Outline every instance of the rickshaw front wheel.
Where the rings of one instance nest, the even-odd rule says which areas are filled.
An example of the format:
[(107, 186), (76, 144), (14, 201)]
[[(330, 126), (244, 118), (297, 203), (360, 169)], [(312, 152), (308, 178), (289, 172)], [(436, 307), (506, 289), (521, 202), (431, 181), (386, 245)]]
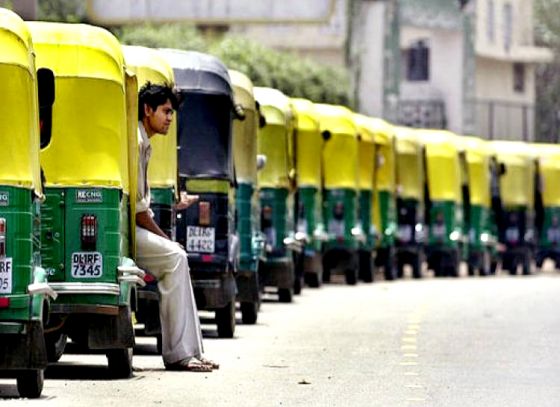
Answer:
[(108, 365), (111, 375), (115, 378), (128, 378), (132, 376), (132, 356), (133, 352), (132, 348), (124, 348), (122, 349), (113, 349), (109, 350), (106, 354), (108, 361)]
[(217, 328), (219, 338), (233, 338), (234, 335), (236, 322), (235, 315), (236, 308), (235, 307), (235, 301), (231, 300), (226, 306), (215, 311), (215, 317)]
[(67, 335), (59, 332), (47, 334), (45, 336), (45, 340), (47, 355), (47, 360), (51, 363), (58, 362), (62, 356), (64, 352), (67, 342)]
[(17, 389), (21, 397), (30, 398), (37, 398), (41, 395), (44, 383), (44, 370), (40, 369), (41, 370), (28, 370), (21, 373), (17, 376)]
[(254, 302), (241, 302), (240, 306), (242, 315), (242, 320), (243, 324), (252, 325), (257, 322), (258, 312), (258, 304)]

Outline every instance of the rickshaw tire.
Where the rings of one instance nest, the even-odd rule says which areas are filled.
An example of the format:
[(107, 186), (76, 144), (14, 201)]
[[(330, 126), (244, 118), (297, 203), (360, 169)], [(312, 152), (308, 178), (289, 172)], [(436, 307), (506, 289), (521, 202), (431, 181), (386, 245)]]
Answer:
[(39, 398), (42, 392), (44, 383), (44, 369), (38, 370), (27, 370), (20, 373), (17, 377), (17, 389), (20, 396), (26, 398)]
[(345, 269), (345, 280), (347, 285), (356, 285), (357, 283), (357, 270), (352, 268), (349, 268)]
[(490, 273), (491, 275), (495, 275), (497, 271), (498, 267), (498, 262), (494, 260), (491, 261), (490, 269)]
[(301, 277), (296, 276), (294, 280), (294, 290), (293, 288), (294, 295), (299, 295), (301, 294), (303, 282)]
[[(474, 267), (470, 264), (468, 264), (468, 275), (472, 277), (475, 276), (476, 273), (474, 272), (476, 271)], [(479, 269), (482, 270), (482, 269), (483, 268)]]
[(525, 275), (531, 275), (531, 260), (529, 256), (530, 255), (526, 255), (523, 260), (522, 270), (522, 274)]
[(318, 288), (321, 286), (321, 282), (317, 273), (306, 273), (304, 276), (304, 280), (307, 286), (313, 288)]
[(323, 271), (322, 280), (322, 282), (327, 283), (329, 283), (331, 275), (330, 270), (329, 268), (325, 267)]
[(47, 359), (49, 363), (54, 363), (59, 361), (63, 354), (67, 343), (68, 336), (65, 334), (45, 334), (45, 342), (47, 355)]
[(412, 275), (414, 279), (421, 279), (422, 277), (422, 262), (420, 258), (419, 257), (413, 262), (412, 267)]
[(231, 300), (226, 306), (215, 311), (215, 317), (217, 328), (219, 338), (233, 338), (235, 331), (236, 320), (235, 309), (235, 301)]
[(291, 289), (287, 288), (279, 288), (278, 291), (279, 302), (284, 303), (291, 303), (292, 301), (293, 294)]
[(258, 316), (258, 304), (253, 302), (241, 302), (240, 306), (241, 310), (243, 324), (252, 325), (256, 324)]
[(163, 343), (162, 334), (158, 334), (157, 336), (156, 334), (156, 353), (159, 355), (161, 355), (163, 351)]
[(129, 378), (132, 376), (133, 369), (132, 364), (132, 348), (122, 348), (120, 349), (112, 349), (108, 350), (106, 354), (108, 361), (108, 366), (111, 376), (116, 379)]

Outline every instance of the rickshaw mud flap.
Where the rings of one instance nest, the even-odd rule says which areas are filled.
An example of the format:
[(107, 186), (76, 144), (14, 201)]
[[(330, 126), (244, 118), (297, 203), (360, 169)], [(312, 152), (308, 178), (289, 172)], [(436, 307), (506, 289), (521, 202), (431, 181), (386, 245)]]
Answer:
[(88, 330), (88, 345), (89, 349), (119, 349), (128, 348), (134, 346), (134, 331), (132, 322), (130, 309), (125, 306), (119, 306), (117, 316), (91, 315), (89, 319)]
[(293, 288), (295, 277), (295, 273), (293, 261), (287, 258), (282, 259), (276, 259), (272, 261), (270, 260), (262, 262), (259, 266), (259, 274), (262, 286), (272, 286), (280, 288)]
[[(4, 334), (0, 329), (0, 375), (2, 370), (9, 370), (42, 369), (46, 368), (47, 364), (46, 348), (42, 323), (39, 321), (31, 321), (29, 322), (21, 323), (23, 332), (16, 334)], [(3, 323), (0, 323), (1, 328)]]
[(236, 298), (237, 292), (237, 287), (235, 279), (232, 274), (230, 273), (220, 276), (215, 279), (200, 279), (192, 278), (192, 284), (197, 306), (200, 309), (210, 310), (214, 309), (223, 308)]

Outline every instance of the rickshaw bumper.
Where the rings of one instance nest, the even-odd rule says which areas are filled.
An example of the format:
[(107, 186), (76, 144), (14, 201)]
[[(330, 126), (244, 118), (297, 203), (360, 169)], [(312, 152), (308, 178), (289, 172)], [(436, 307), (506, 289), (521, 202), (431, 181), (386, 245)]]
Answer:
[(12, 322), (4, 321), (0, 322), (0, 376), (3, 370), (16, 370), (43, 369), (47, 367), (47, 360), (43, 326), (41, 321), (33, 320), (22, 322)]

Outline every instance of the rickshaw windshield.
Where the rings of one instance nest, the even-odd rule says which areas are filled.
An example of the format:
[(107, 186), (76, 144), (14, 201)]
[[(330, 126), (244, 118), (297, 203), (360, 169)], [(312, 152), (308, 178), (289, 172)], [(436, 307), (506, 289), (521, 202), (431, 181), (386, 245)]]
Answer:
[(52, 134), (50, 140), (41, 153), (41, 162), (48, 186), (94, 186), (122, 188), (128, 192), (127, 124), (124, 76), (124, 63), (120, 45), (115, 37), (106, 30), (88, 25), (32, 22), (28, 23), (35, 46), (37, 67), (51, 70), (55, 77), (55, 100), (52, 110)]
[(235, 104), (242, 108), (244, 117), (242, 119), (238, 118), (233, 121), (233, 141), (235, 174), (238, 182), (248, 182), (252, 183), (256, 182), (257, 176), (257, 165), (256, 161), (257, 149), (256, 145), (257, 141), (257, 128), (259, 118), (256, 111), (256, 103), (253, 94), (253, 85), (249, 78), (243, 74), (237, 71), (230, 70), (229, 73), (233, 87)]
[(500, 177), (500, 191), (503, 204), (507, 206), (522, 206), (533, 207), (534, 193), (534, 166), (532, 158), (527, 150), (528, 146), (524, 143), (518, 142), (496, 141), (491, 143), (497, 155), (498, 161), (506, 166), (506, 173)]
[(321, 152), (323, 144), (319, 120), (314, 104), (311, 101), (303, 99), (291, 99), (292, 106), (294, 110), (296, 118), (296, 159), (298, 183), (299, 186), (311, 186), (321, 188)]
[(7, 136), (0, 138), (0, 150), (7, 159), (0, 160), (0, 184), (16, 186), (36, 190), (37, 196), (41, 194), (40, 172), (38, 159), (39, 155), (39, 144), (38, 111), (36, 95), (36, 78), (32, 44), (31, 39), (27, 26), (16, 14), (4, 9), (0, 9), (0, 66), (0, 80), (2, 84), (3, 103), (0, 112), (0, 133)]
[[(152, 187), (176, 187), (177, 177), (177, 120), (175, 116), (174, 117), (167, 135), (161, 135), (150, 139), (152, 150), (150, 164), (148, 170), (148, 178), (149, 182)], [(164, 58), (156, 50), (144, 47), (134, 46), (123, 46), (126, 67), (136, 74), (139, 89), (148, 81), (154, 84), (165, 84), (173, 86), (174, 82), (173, 70)]]
[(179, 169), (180, 175), (188, 178), (233, 180), (232, 140), (233, 100), (233, 91), (227, 70), (220, 60), (210, 55), (194, 52), (164, 49), (160, 51), (173, 68), (176, 85), (180, 93), (181, 103), (178, 111)]

